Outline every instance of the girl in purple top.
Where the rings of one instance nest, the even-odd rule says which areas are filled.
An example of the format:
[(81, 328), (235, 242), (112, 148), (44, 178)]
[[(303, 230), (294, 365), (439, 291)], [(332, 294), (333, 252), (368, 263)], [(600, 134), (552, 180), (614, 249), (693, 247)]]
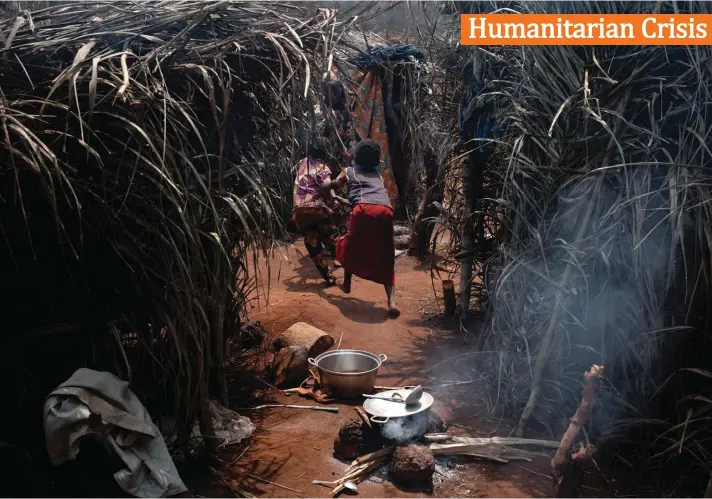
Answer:
[[(336, 281), (332, 270), (326, 258), (335, 254), (335, 241), (340, 235), (331, 218), (332, 210), (329, 205), (332, 196), (328, 193), (322, 194), (318, 186), (330, 181), (331, 172), (326, 162), (328, 154), (326, 141), (319, 136), (313, 140), (309, 147), (308, 157), (303, 159), (295, 167), (296, 172), (293, 195), (293, 210), (292, 217), (300, 232), (304, 237), (305, 246), (317, 269), (328, 285), (333, 285)], [(348, 204), (343, 198), (335, 197), (337, 202)]]

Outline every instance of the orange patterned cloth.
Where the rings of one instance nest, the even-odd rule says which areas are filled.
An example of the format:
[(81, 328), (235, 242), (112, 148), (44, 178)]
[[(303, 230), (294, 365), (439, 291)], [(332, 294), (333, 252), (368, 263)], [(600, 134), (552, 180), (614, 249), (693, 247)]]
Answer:
[[(391, 206), (395, 207), (398, 199), (398, 189), (394, 178), (389, 150), (387, 131), (385, 116), (382, 85), (374, 70), (367, 71), (356, 69), (350, 73), (350, 78), (357, 86), (355, 90), (356, 94), (356, 104), (352, 113), (354, 131), (363, 139), (370, 138), (380, 145), (382, 156), (382, 168), (380, 172), (389, 195)], [(390, 79), (393, 73), (388, 72)]]

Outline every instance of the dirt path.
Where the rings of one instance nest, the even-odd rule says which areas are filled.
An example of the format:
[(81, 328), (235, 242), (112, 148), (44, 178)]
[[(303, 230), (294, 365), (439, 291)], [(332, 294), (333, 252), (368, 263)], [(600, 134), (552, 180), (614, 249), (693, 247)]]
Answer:
[[(424, 314), (438, 311), (428, 268), (406, 255), (396, 261), (396, 282), (401, 316), (394, 321), (387, 318), (385, 291), (381, 286), (355, 278), (351, 295), (345, 295), (337, 288), (324, 289), (303, 247), (298, 244), (272, 260), (270, 275), (262, 275), (262, 283), (270, 283), (269, 306), (262, 300), (251, 312), (251, 318), (260, 321), (271, 335), (278, 334), (295, 322), (304, 321), (331, 333), (338, 341), (341, 336), (341, 348), (358, 348), (389, 357), (379, 373), (378, 384), (392, 386), (421, 383), (425, 369), (444, 356), (438, 349), (439, 333), (423, 319)], [(253, 418), (259, 429), (247, 445), (225, 451), (214, 466), (222, 478), (212, 478), (210, 486), (191, 486), (198, 478), (185, 476), (186, 483), (200, 496), (234, 496), (227, 484), (233, 484), (259, 497), (328, 497), (331, 489), (311, 484), (312, 480), (332, 480), (338, 478), (347, 465), (332, 457), (333, 441), (342, 422), (356, 415), (351, 405), (341, 405), (339, 414), (287, 409), (283, 410), (241, 411)], [(532, 463), (502, 465), (463, 458), (442, 461), (435, 476), (435, 489), (431, 495), (442, 497), (521, 497), (544, 496), (550, 494), (550, 483), (546, 477), (547, 459)], [(360, 485), (359, 497), (429, 497), (423, 493), (406, 492), (396, 488), (383, 475), (376, 475), (373, 479)], [(436, 396), (435, 411), (447, 422), (477, 426), (471, 407), (459, 408), (446, 397)], [(253, 378), (253, 387), (265, 389), (263, 400), (293, 403), (308, 403), (296, 395), (287, 396), (263, 386)], [(246, 375), (234, 382), (242, 385), (252, 376)], [(288, 489), (264, 481), (282, 485)]]

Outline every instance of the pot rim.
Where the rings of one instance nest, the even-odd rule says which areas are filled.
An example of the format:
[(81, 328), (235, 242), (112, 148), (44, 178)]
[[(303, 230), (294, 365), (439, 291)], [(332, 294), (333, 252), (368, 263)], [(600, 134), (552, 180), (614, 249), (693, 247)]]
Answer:
[[(316, 367), (320, 371), (336, 376), (350, 377), (359, 376), (376, 372), (383, 364), (387, 360), (387, 356), (384, 354), (379, 354), (377, 355), (366, 351), (354, 349), (343, 349), (341, 350), (334, 350), (325, 352), (319, 355), (315, 358), (309, 358), (308, 363)], [(375, 368), (365, 371), (353, 373), (347, 373), (329, 370), (318, 365), (320, 361), (328, 357), (343, 354), (357, 354), (365, 356), (374, 360), (378, 363)]]

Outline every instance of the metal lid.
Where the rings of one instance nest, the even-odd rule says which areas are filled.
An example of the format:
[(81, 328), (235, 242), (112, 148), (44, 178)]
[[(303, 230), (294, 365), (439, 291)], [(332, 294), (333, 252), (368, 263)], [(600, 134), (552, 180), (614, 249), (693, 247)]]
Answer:
[[(366, 412), (372, 416), (388, 418), (406, 417), (429, 409), (434, 404), (434, 399), (431, 394), (424, 392), (419, 402), (411, 406), (404, 404), (376, 398), (369, 398), (364, 402), (363, 407)], [(397, 393), (405, 399), (410, 391), (406, 389), (390, 390), (377, 393), (378, 397), (390, 397)]]

